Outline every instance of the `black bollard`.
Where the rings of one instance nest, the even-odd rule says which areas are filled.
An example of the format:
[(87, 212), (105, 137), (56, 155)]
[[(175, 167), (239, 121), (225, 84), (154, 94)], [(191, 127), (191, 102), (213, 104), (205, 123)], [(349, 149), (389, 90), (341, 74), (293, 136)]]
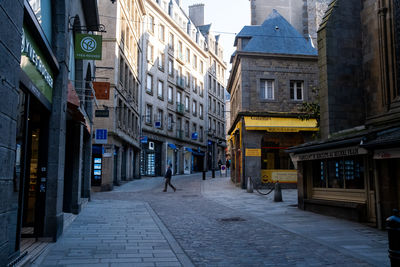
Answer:
[(212, 178), (215, 178), (215, 169), (213, 167), (212, 172)]
[(282, 193), (281, 188), (279, 183), (278, 181), (275, 185), (274, 196), (274, 202), (282, 202)]
[(391, 263), (391, 267), (400, 266), (400, 215), (398, 210), (394, 209), (393, 212), (393, 216), (390, 217), (386, 219), (386, 224), (388, 231), (389, 258), (390, 258)]
[(202, 176), (202, 180), (206, 180), (206, 171), (203, 171)]

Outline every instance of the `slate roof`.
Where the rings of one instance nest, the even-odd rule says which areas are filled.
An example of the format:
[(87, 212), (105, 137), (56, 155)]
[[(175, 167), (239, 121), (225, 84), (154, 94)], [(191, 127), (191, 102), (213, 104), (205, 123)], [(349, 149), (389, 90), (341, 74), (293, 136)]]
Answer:
[(212, 24), (206, 24), (208, 25), (204, 25), (198, 26), (198, 28), (203, 35), (208, 35), (210, 31), (211, 25)]
[(237, 38), (249, 38), (250, 40), (246, 46), (239, 51), (254, 52), (276, 54), (305, 55), (310, 55), (317, 56), (317, 50), (312, 45), (311, 40), (308, 40), (303, 36), (283, 17), (274, 9), (272, 13), (267, 18), (262, 25), (254, 26), (245, 26), (236, 36), (234, 45), (237, 46)]

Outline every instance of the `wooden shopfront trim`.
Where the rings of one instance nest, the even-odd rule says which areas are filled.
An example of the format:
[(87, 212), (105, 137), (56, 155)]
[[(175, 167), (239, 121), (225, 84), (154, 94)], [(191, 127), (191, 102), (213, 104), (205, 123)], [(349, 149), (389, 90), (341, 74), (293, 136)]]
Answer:
[(365, 189), (347, 189), (327, 188), (313, 188), (312, 191), (312, 199), (324, 200), (337, 201), (346, 202), (350, 202), (362, 204), (365, 204), (367, 200)]

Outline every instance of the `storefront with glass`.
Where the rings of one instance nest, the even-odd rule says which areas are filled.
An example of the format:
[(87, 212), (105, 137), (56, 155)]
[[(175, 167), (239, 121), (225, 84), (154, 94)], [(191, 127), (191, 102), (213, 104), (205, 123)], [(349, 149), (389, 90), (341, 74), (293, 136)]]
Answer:
[(25, 23), (23, 28), (21, 52), (21, 67), (17, 121), (15, 175), (17, 181), (15, 190), (19, 192), (18, 215), (16, 227), (17, 240), (16, 249), (21, 245), (21, 238), (35, 238), (43, 236), (44, 230), (44, 221), (46, 209), (47, 175), (49, 139), (49, 119), (52, 108), (52, 99), (55, 73), (58, 71), (57, 64), (53, 62), (45, 55), (49, 53), (40, 43), (37, 38), (33, 38), (34, 32), (31, 27)]
[(344, 147), (334, 146), (324, 148), (317, 146), (310, 149), (303, 148), (303, 153), (301, 153), (301, 148), (288, 150), (292, 153), (292, 158), (297, 164), (299, 174), (298, 181), (299, 207), (303, 209), (320, 213), (357, 221), (364, 221), (375, 222), (376, 220), (374, 175), (372, 169), (372, 160), (367, 150), (355, 144)]
[(297, 172), (289, 154), (285, 151), (287, 148), (301, 144), (312, 137), (313, 133), (317, 131), (316, 120), (312, 119), (305, 121), (299, 119), (295, 117), (268, 117), (244, 116), (236, 125), (230, 135), (229, 140), (231, 149), (230, 154), (232, 155), (231, 166), (231, 177), (232, 181), (243, 188), (246, 186), (245, 182), (245, 178), (250, 177), (256, 183), (275, 182), (279, 181), (280, 183), (295, 187), (297, 183)]

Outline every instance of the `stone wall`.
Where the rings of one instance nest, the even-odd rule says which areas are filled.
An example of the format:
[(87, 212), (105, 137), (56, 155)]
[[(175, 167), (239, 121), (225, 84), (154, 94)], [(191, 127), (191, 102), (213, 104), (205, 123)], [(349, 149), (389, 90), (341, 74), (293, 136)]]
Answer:
[(315, 46), (317, 45), (317, 32), (327, 9), (329, 5), (334, 0), (251, 0), (251, 25), (261, 25), (274, 8), (300, 33), (306, 38), (311, 37)]
[(361, 26), (360, 15), (361, 7), (359, 1), (355, 0), (338, 0), (336, 3), (340, 8), (333, 7), (332, 13), (325, 27), (318, 33), (318, 40), (320, 79), (320, 96), (323, 102), (321, 102), (321, 134), (322, 138), (328, 138), (330, 134), (343, 130), (359, 126), (364, 124), (364, 97), (361, 84), (362, 76), (362, 71), (360, 67), (362, 63), (361, 38)]
[[(303, 100), (310, 102), (316, 97), (311, 93), (311, 89), (316, 87), (318, 83), (317, 79), (318, 75), (317, 62), (317, 57), (310, 57), (307, 59), (295, 58), (297, 57), (289, 58), (267, 57), (256, 56), (252, 57), (244, 57), (241, 59), (242, 75), (242, 107), (241, 111), (262, 112), (283, 112), (296, 113), (301, 105), (302, 101), (290, 100), (290, 80), (299, 80), (304, 81)], [(273, 79), (275, 83), (275, 100), (263, 100), (260, 96), (260, 83), (261, 79)]]
[(14, 178), (16, 130), (16, 125), (18, 98), (19, 79), (20, 67), (22, 26), (24, 9), (22, 0), (5, 0), (0, 2), (0, 72), (0, 167), (0, 266), (5, 266), (15, 249), (17, 214), (18, 192), (15, 192), (16, 182)]
[(295, 28), (303, 35), (307, 29), (303, 23), (306, 13), (304, 8), (306, 5), (306, 0), (251, 0), (251, 25), (261, 25), (271, 12), (275, 9)]

